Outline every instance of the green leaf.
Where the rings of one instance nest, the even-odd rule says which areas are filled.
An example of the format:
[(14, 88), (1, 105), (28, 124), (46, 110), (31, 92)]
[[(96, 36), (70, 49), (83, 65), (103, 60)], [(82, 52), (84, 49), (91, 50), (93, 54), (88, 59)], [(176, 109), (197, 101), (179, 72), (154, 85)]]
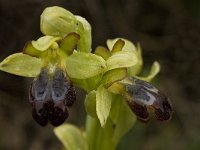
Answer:
[(100, 56), (104, 58), (104, 60), (106, 60), (111, 56), (111, 52), (106, 48), (102, 46), (97, 46), (99, 47), (96, 47), (94, 54), (95, 52), (95, 54)]
[(32, 41), (32, 44), (34, 48), (40, 51), (44, 51), (51, 47), (55, 42), (61, 39), (60, 37), (48, 36), (49, 35), (41, 37), (36, 41)]
[(61, 7), (55, 6), (51, 7), (49, 7), (45, 9), (41, 15), (40, 20), (40, 28), (42, 32), (44, 35), (48, 35), (62, 37), (66, 36), (68, 33), (72, 32), (76, 32), (78, 27), (77, 24), (77, 20), (73, 14), (65, 9)]
[(130, 109), (127, 104), (123, 99), (122, 97), (118, 95), (118, 96), (115, 97), (112, 102), (112, 106), (109, 118), (110, 118), (115, 126), (114, 132), (112, 137), (114, 141), (116, 141), (117, 144), (123, 136), (131, 129), (134, 124), (136, 120), (136, 118), (135, 116)]
[(137, 44), (137, 54), (136, 52), (138, 60), (138, 61), (136, 65), (132, 67), (128, 68), (128, 75), (132, 77), (133, 77), (141, 72), (143, 64), (142, 52), (140, 44)]
[(111, 39), (107, 40), (107, 45), (110, 50), (112, 50), (114, 45), (117, 41), (117, 40), (121, 39), (121, 40), (125, 41), (125, 45), (123, 46), (122, 50), (130, 50), (136, 52), (136, 48), (132, 42), (126, 39), (122, 38), (117, 38), (115, 39)]
[(40, 72), (41, 66), (42, 68), (42, 63), (41, 59), (34, 57), (21, 53), (16, 53), (9, 56), (0, 63), (0, 70), (13, 74), (26, 77), (36, 77)]
[(110, 112), (111, 106), (112, 96), (113, 95), (109, 92), (101, 85), (102, 86), (99, 86), (96, 92), (96, 107), (97, 115), (99, 119), (101, 126), (104, 127), (105, 125)]
[(64, 124), (58, 127), (54, 128), (54, 131), (56, 135), (63, 144), (66, 149), (69, 150), (88, 150), (88, 146), (85, 138), (83, 134), (83, 132), (81, 132), (78, 128), (73, 125), (68, 124)]
[(121, 51), (125, 44), (125, 41), (124, 41), (120, 39), (119, 39), (115, 42), (114, 46), (113, 46), (111, 51), (112, 53), (113, 54), (117, 52)]
[(105, 86), (103, 87), (107, 88), (113, 84), (114, 82), (124, 79), (127, 75), (127, 69), (125, 68), (120, 68), (118, 69), (114, 69), (109, 71), (105, 73), (103, 77), (101, 83)]
[(148, 76), (144, 77), (135, 76), (137, 77), (135, 78), (138, 78), (145, 81), (149, 82), (158, 74), (160, 70), (160, 66), (158, 62), (156, 61), (155, 61), (152, 66), (150, 72)]
[(69, 77), (79, 79), (86, 79), (97, 75), (100, 74), (105, 71), (106, 65), (105, 60), (101, 57), (94, 54), (82, 52), (78, 52), (74, 53), (70, 56), (67, 58), (66, 63), (66, 69), (69, 76)]
[(122, 51), (121, 51), (114, 54), (110, 57), (109, 58), (106, 63), (107, 63), (107, 70), (109, 70), (119, 68), (126, 68), (134, 66), (137, 62), (138, 60), (136, 55), (135, 52), (126, 50)]
[(88, 94), (87, 95), (85, 99), (85, 104), (84, 102), (86, 111), (91, 117), (97, 118), (96, 109), (96, 91), (92, 90), (94, 91), (92, 91)]
[(60, 41), (59, 42), (60, 49), (64, 51), (67, 55), (71, 55), (76, 47), (77, 44), (80, 38), (80, 36), (74, 32), (72, 33), (70, 33)]
[(80, 37), (81, 37), (79, 42), (78, 45), (78, 50), (84, 52), (91, 52), (92, 50), (91, 46), (92, 44), (91, 29), (91, 27), (88, 21), (84, 18), (80, 16), (75, 16), (78, 22), (78, 24), (77, 22), (78, 26), (77, 31), (79, 35), (80, 33)]

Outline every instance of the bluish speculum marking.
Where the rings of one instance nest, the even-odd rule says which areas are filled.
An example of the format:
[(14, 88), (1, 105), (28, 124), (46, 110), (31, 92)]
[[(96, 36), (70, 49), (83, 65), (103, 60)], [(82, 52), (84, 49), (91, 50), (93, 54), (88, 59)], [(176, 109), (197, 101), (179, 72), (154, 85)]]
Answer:
[(68, 84), (66, 80), (66, 78), (62, 70), (60, 69), (56, 69), (52, 82), (52, 96), (53, 100), (57, 101), (59, 100), (63, 100), (65, 97), (67, 93), (68, 88)]
[(33, 82), (33, 88), (31, 92), (32, 92), (34, 97), (35, 97), (35, 100), (41, 101), (45, 100), (46, 97), (48, 92), (48, 81), (49, 83), (48, 76), (48, 70), (46, 69), (42, 69), (40, 74), (39, 75)]

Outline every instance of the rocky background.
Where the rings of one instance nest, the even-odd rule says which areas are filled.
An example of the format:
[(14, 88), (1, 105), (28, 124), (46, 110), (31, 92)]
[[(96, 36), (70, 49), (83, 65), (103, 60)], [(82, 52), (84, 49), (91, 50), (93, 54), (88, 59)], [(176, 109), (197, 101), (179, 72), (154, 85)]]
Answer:
[[(140, 42), (143, 49), (144, 62), (147, 69), (155, 59), (161, 63), (162, 69), (154, 84), (167, 94), (171, 98), (174, 109), (173, 119), (167, 123), (160, 123), (155, 121), (145, 124), (137, 122), (130, 132), (124, 138), (119, 145), (118, 150), (139, 150), (166, 150), (170, 149), (183, 150), (200, 150), (200, 83), (200, 1), (190, 0), (90, 0), (11, 0), (0, 0), (0, 62), (10, 54), (21, 51), (25, 43), (30, 40), (36, 39), (42, 35), (39, 29), (39, 17), (45, 7), (56, 5), (61, 6), (69, 10), (75, 14), (85, 17), (91, 24), (93, 28), (93, 49), (98, 45), (105, 45), (106, 39), (111, 38), (120, 37), (127, 38), (135, 43)], [(31, 116), (31, 107), (28, 102), (28, 89), (32, 79), (27, 79), (2, 72), (0, 72), (0, 150), (58, 150), (62, 148), (62, 145), (53, 133), (53, 129), (50, 125), (44, 128), (41, 127), (34, 122)], [(67, 122), (76, 124), (83, 128), (85, 113), (83, 105), (83, 101), (80, 97), (84, 92), (79, 90), (75, 105), (71, 110), (71, 115)]]

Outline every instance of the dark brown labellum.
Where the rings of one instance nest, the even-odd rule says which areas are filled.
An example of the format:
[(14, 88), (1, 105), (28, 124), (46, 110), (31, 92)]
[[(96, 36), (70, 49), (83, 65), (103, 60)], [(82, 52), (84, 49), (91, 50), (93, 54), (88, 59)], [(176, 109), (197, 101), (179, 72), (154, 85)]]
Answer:
[(42, 68), (40, 74), (34, 79), (32, 84), (31, 85), (29, 95), (29, 101), (31, 104), (33, 108), (32, 115), (35, 121), (42, 126), (46, 126), (49, 121), (53, 126), (58, 126), (64, 122), (68, 116), (67, 106), (71, 106), (74, 102), (76, 98), (76, 95), (75, 90), (72, 84), (68, 79), (67, 81), (66, 75), (62, 69), (58, 68), (57, 68), (52, 76), (49, 75), (48, 70), (47, 68)]
[(126, 90), (129, 96), (127, 97), (129, 97), (127, 102), (130, 107), (134, 113), (135, 113), (139, 120), (146, 122), (149, 120), (149, 116), (152, 109), (154, 114), (154, 115), (157, 120), (161, 121), (165, 121), (171, 119), (172, 113), (172, 107), (169, 98), (167, 97), (156, 88), (154, 86), (147, 82), (134, 78), (130, 78), (131, 84), (125, 84)]

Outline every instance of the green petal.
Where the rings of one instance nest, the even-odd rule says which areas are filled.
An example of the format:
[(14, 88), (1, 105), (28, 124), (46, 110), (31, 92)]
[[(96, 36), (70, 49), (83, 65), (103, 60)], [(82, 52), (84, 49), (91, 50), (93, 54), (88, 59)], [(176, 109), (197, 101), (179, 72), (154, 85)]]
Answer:
[(46, 50), (54, 44), (54, 42), (58, 41), (59, 39), (60, 41), (60, 37), (46, 36), (42, 36), (44, 37), (40, 37), (37, 41), (32, 41), (32, 44), (34, 48), (40, 51), (45, 51)]
[(23, 49), (23, 53), (34, 57), (39, 57), (42, 53), (42, 52), (33, 47), (33, 46), (31, 42), (27, 42), (24, 47)]
[(92, 91), (88, 94), (87, 95), (85, 99), (85, 104), (84, 102), (86, 111), (91, 117), (97, 118), (96, 109), (96, 91), (92, 90), (94, 91)]
[(135, 52), (126, 50), (125, 50), (118, 52), (114, 54), (110, 57), (109, 58), (107, 61), (107, 69), (109, 70), (119, 68), (125, 68), (134, 66), (137, 62), (138, 60), (136, 55)]
[(109, 71), (105, 73), (103, 77), (101, 82), (104, 86), (106, 88), (110, 87), (114, 82), (124, 79), (127, 75), (127, 69), (125, 68), (121, 68), (117, 69), (114, 69)]
[(125, 44), (125, 41), (124, 41), (120, 39), (118, 39), (113, 46), (111, 52), (114, 53), (121, 51)]
[(80, 37), (81, 37), (79, 42), (78, 45), (78, 50), (84, 52), (91, 52), (92, 50), (91, 46), (92, 44), (91, 30), (91, 26), (88, 21), (84, 18), (80, 16), (75, 16), (78, 22), (78, 26), (77, 31), (79, 35), (80, 33)]
[(125, 41), (125, 45), (123, 46), (122, 50), (131, 50), (135, 52), (136, 52), (136, 48), (132, 42), (126, 39), (122, 38), (118, 38), (114, 39), (111, 39), (107, 40), (107, 45), (110, 50), (112, 50), (114, 45), (117, 41), (117, 40), (121, 39), (121, 40)]
[(81, 132), (78, 128), (73, 125), (67, 124), (65, 124), (55, 128), (54, 131), (56, 135), (62, 143), (67, 150), (88, 150), (88, 145), (84, 136), (83, 132)]
[(0, 63), (0, 70), (13, 74), (26, 77), (34, 77), (38, 75), (40, 71), (42, 64), (42, 63), (41, 59), (36, 58), (22, 53), (16, 53), (9, 56)]
[(69, 76), (69, 77), (79, 79), (84, 79), (92, 77), (97, 75), (100, 74), (105, 71), (106, 65), (105, 60), (101, 57), (94, 54), (82, 52), (77, 52), (75, 53), (74, 53), (70, 56), (67, 58), (66, 63), (66, 69)]
[(60, 49), (64, 51), (67, 55), (71, 55), (76, 47), (77, 44), (80, 38), (80, 36), (74, 32), (72, 33), (70, 33), (64, 38), (59, 42)]
[(102, 56), (100, 57), (104, 58), (104, 60), (106, 60), (111, 56), (111, 52), (106, 48), (102, 46), (98, 46), (98, 48), (97, 46), (94, 53), (97, 55)]
[(96, 92), (96, 109), (97, 115), (99, 119), (101, 126), (104, 127), (105, 125), (110, 112), (111, 106), (112, 96), (113, 95), (109, 92), (101, 85), (101, 87), (100, 85)]
[(160, 66), (158, 62), (156, 61), (155, 61), (152, 66), (149, 74), (147, 77), (138, 77), (137, 75), (137, 79), (138, 78), (145, 81), (149, 82), (158, 74), (160, 70)]
[(41, 15), (40, 22), (40, 28), (43, 34), (46, 35), (56, 36), (63, 37), (67, 35), (68, 33), (72, 32), (76, 32), (77, 30), (77, 20), (73, 14), (65, 9), (61, 7), (55, 6), (51, 7), (49, 7), (45, 9)]

